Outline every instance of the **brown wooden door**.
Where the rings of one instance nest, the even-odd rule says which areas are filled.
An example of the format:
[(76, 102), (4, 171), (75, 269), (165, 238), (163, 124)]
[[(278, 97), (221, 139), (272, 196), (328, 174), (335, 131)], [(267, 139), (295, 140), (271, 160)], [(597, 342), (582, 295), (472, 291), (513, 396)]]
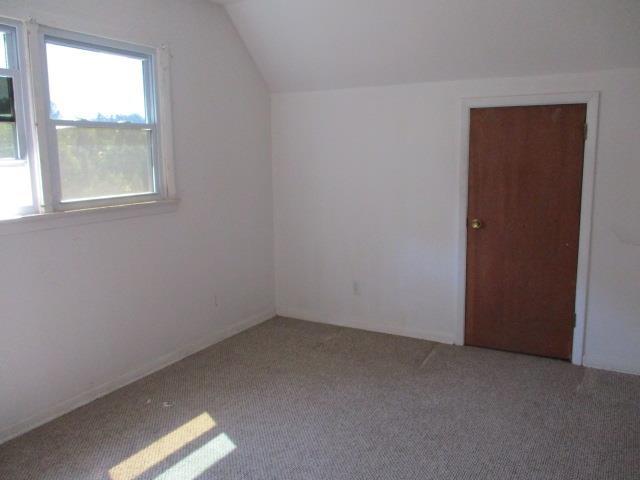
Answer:
[[(571, 358), (573, 336), (586, 113), (586, 104), (471, 109), (470, 135), (465, 344), (565, 359)], [(473, 226), (473, 219), (479, 219), (482, 224)]]

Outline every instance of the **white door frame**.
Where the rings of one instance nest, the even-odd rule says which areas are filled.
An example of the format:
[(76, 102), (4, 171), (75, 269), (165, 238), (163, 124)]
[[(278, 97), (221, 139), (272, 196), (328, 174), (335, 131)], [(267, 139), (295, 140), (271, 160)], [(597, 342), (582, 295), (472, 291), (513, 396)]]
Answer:
[(566, 93), (496, 97), (466, 98), (462, 100), (462, 121), (459, 171), (460, 177), (458, 267), (458, 318), (455, 344), (464, 345), (465, 329), (466, 271), (467, 219), (469, 160), (470, 111), (473, 108), (517, 106), (552, 105), (559, 104), (586, 104), (588, 132), (585, 144), (579, 246), (575, 310), (576, 318), (573, 341), (572, 363), (582, 365), (583, 361), (590, 259), (592, 223), (598, 125), (599, 92), (580, 92), (576, 93)]

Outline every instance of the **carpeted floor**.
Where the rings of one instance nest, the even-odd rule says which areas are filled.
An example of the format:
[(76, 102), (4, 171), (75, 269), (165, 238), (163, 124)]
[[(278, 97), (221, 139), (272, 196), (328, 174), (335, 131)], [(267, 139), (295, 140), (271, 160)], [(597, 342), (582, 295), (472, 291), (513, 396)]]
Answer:
[(558, 361), (472, 348), (439, 345), (430, 342), (292, 320), (277, 318), (232, 338), (60, 418), (0, 447), (0, 478), (4, 480), (93, 479), (129, 480), (133, 478), (168, 480), (215, 479), (448, 479), (534, 480), (555, 479), (640, 479), (640, 377), (580, 368)]

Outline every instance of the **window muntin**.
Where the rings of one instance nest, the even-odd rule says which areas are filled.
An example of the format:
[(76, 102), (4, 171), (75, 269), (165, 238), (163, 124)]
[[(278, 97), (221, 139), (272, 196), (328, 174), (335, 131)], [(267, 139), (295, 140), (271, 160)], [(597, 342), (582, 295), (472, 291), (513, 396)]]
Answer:
[(123, 197), (134, 198), (160, 196), (154, 85), (153, 76), (153, 58), (151, 54), (112, 46), (94, 39), (72, 38), (44, 34), (47, 73), (49, 130), (51, 149), (51, 159), (54, 163), (54, 203), (61, 209), (123, 202)]
[(32, 167), (27, 154), (27, 141), (28, 137), (25, 104), (23, 96), (24, 92), (23, 75), (18, 61), (19, 55), (19, 40), (17, 26), (0, 22), (0, 219), (13, 217), (35, 212), (34, 183)]

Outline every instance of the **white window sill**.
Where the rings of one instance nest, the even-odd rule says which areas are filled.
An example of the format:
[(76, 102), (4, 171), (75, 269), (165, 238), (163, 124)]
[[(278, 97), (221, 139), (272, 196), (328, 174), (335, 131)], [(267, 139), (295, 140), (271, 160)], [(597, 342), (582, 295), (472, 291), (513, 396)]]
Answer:
[(167, 199), (131, 204), (91, 208), (71, 211), (34, 214), (4, 220), (0, 220), (0, 236), (20, 234), (34, 231), (55, 229), (87, 224), (106, 222), (149, 215), (154, 215), (175, 212), (179, 203), (179, 199)]

